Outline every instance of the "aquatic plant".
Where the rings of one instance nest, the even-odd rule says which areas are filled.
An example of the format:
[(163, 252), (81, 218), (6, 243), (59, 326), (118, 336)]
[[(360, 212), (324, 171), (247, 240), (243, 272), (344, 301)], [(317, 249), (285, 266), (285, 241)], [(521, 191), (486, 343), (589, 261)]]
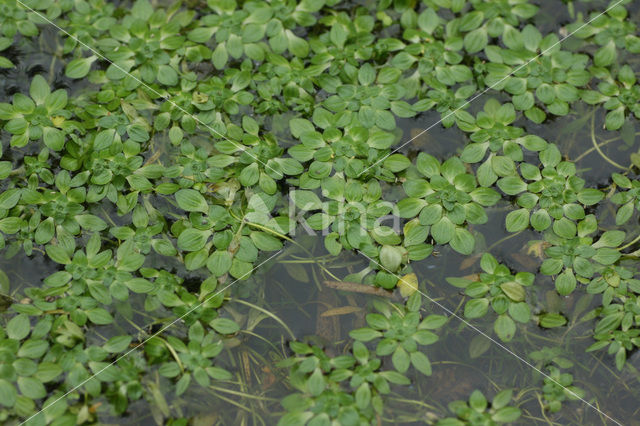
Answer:
[[(160, 424), (198, 423), (184, 406), (199, 399), (236, 405), (243, 414), (221, 414), (215, 421), (266, 423), (263, 417), (278, 416), (279, 424), (354, 424), (427, 420), (442, 425), (507, 423), (534, 418), (524, 391), (511, 392), (523, 382), (503, 376), (486, 380), (497, 392), (490, 403), (484, 395), (490, 386), (462, 389), (451, 403), (423, 398), (441, 366), (442, 336), (467, 339), (461, 330), (444, 327), (460, 319), (487, 340), (472, 340), (468, 352), (479, 359), (494, 341), (529, 343), (536, 324), (549, 331), (546, 340), (591, 339), (587, 352), (607, 351), (598, 362), (624, 369), (629, 355), (640, 346), (637, 215), (639, 207), (638, 153), (623, 152), (635, 144), (640, 95), (635, 69), (640, 46), (634, 11), (624, 0), (599, 9), (566, 4), (572, 23), (546, 34), (535, 26), (549, 15), (548, 6), (521, 0), (451, 0), (344, 2), (337, 0), (212, 0), (195, 2), (0, 0), (0, 137), (0, 244), (8, 273), (0, 272), (0, 420), (7, 424), (81, 424), (115, 422), (136, 411)], [(283, 300), (320, 324), (328, 318), (354, 325), (323, 340), (293, 332), (268, 296), (283, 287), (279, 281), (260, 283), (265, 262), (286, 257), (288, 277), (310, 287), (301, 293), (328, 298), (297, 303), (292, 291)], [(543, 349), (530, 355), (541, 373), (534, 384), (541, 411), (562, 415), (568, 401), (592, 397), (573, 384), (573, 364)], [(581, 161), (590, 153), (604, 159), (604, 178), (590, 178), (598, 163)], [(539, 128), (580, 127), (590, 120), (591, 132), (565, 130), (542, 136)], [(437, 125), (446, 143), (436, 146), (422, 137)], [(445, 265), (452, 258), (457, 270), (425, 272), (424, 265)], [(265, 336), (285, 330), (289, 342), (278, 345)], [(16, 271), (24, 261), (34, 264), (32, 276)], [(483, 317), (487, 317), (500, 341), (485, 333)], [(525, 249), (499, 248), (511, 237)], [(444, 278), (461, 293), (447, 294)], [(614, 137), (596, 135), (596, 123)], [(594, 148), (583, 148), (584, 137), (590, 137)], [(496, 228), (507, 236), (492, 238)]]

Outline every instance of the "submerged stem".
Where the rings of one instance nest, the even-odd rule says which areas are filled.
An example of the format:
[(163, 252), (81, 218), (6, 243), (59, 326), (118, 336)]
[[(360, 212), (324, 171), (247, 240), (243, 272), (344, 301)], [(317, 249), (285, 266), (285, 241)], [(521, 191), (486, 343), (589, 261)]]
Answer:
[(623, 170), (627, 170), (627, 168), (619, 164), (604, 154), (597, 143), (595, 136), (595, 116), (593, 116), (591, 122), (591, 138), (594, 148), (605, 161), (614, 166)]

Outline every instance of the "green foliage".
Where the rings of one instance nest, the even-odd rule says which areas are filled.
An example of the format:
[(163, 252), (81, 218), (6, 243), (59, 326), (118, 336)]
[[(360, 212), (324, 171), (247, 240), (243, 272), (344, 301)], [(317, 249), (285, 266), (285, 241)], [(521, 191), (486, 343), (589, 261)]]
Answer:
[[(606, 116), (605, 121), (605, 125), (608, 130), (617, 130), (621, 128), (624, 123), (626, 114), (630, 112), (635, 115), (636, 118), (640, 118), (640, 109), (637, 104), (640, 100), (640, 85), (636, 84), (637, 81), (635, 73), (629, 65), (624, 65), (617, 70), (617, 73), (613, 74), (607, 69), (597, 68), (594, 72), (601, 81), (598, 83), (597, 90), (586, 90), (582, 92), (581, 97), (587, 104), (602, 104), (605, 109), (609, 111)], [(605, 53), (607, 49), (615, 52), (614, 43), (609, 41), (609, 44), (601, 49), (598, 53)], [(614, 60), (607, 58), (606, 62)], [(612, 53), (609, 55), (615, 57)]]
[(485, 253), (481, 260), (481, 267), (484, 272), (478, 274), (477, 279), (473, 280), (462, 278), (447, 278), (448, 282), (457, 287), (465, 289), (465, 294), (471, 298), (465, 305), (464, 312), (465, 318), (473, 320), (487, 315), (489, 305), (498, 316), (494, 323), (494, 332), (504, 341), (510, 341), (514, 336), (516, 329), (516, 322), (523, 323), (529, 322), (532, 318), (529, 305), (526, 301), (528, 287), (532, 286), (535, 277), (532, 273), (524, 272), (519, 272), (514, 275), (505, 265), (500, 264), (491, 254)]
[(553, 229), (545, 232), (545, 240), (550, 246), (545, 249), (546, 258), (539, 269), (541, 273), (547, 275), (557, 275), (555, 281), (556, 289), (560, 295), (568, 295), (575, 289), (577, 282), (587, 283), (597, 273), (608, 274), (605, 269), (620, 259), (621, 254), (617, 248), (621, 245), (625, 237), (625, 232), (616, 230), (604, 232), (596, 241), (590, 235), (596, 232), (597, 224), (594, 215), (586, 215), (577, 225), (565, 218), (555, 222)]
[(453, 157), (441, 164), (435, 157), (428, 154), (420, 153), (417, 158), (415, 168), (409, 178), (402, 185), (408, 197), (398, 203), (400, 216), (406, 218), (418, 217), (421, 225), (430, 227), (429, 231), (436, 244), (448, 244), (459, 253), (470, 254), (475, 247), (475, 239), (465, 225), (470, 224), (484, 224), (488, 219), (483, 207), (493, 206), (499, 200), (499, 194), (491, 188), (478, 187), (475, 176), (466, 172), (465, 166), (459, 158)]
[(400, 311), (394, 310), (388, 305), (379, 304), (375, 305), (380, 313), (369, 313), (366, 318), (368, 327), (353, 330), (349, 335), (359, 342), (377, 342), (375, 352), (379, 356), (391, 356), (391, 360), (394, 367), (399, 373), (405, 373), (411, 365), (418, 371), (426, 375), (431, 375), (431, 364), (427, 356), (419, 350), (419, 346), (433, 344), (438, 340), (438, 336), (432, 331), (441, 327), (446, 321), (446, 317), (439, 315), (431, 315), (421, 319), (419, 311), (421, 300), (420, 293), (415, 292), (407, 301)]
[(610, 200), (614, 203), (620, 206), (616, 213), (616, 225), (622, 225), (629, 221), (635, 210), (640, 210), (640, 181), (636, 180), (631, 180), (625, 176), (617, 173), (614, 173), (611, 177), (620, 190), (611, 196)]
[(449, 409), (457, 417), (444, 418), (435, 423), (440, 426), (474, 425), (489, 424), (501, 424), (514, 422), (520, 418), (522, 412), (519, 408), (509, 405), (512, 398), (512, 389), (506, 389), (495, 395), (490, 403), (482, 393), (478, 390), (473, 391), (468, 401), (455, 401), (449, 404)]
[(62, 89), (51, 91), (50, 87), (42, 76), (38, 75), (32, 79), (29, 91), (30, 97), (20, 93), (14, 94), (12, 104), (0, 103), (0, 120), (7, 120), (3, 129), (12, 134), (10, 145), (19, 148), (26, 146), (31, 141), (42, 141), (50, 150), (59, 151), (64, 148), (67, 135), (78, 129), (78, 123), (72, 120), (72, 113), (66, 109), (68, 98), (67, 92)]
[(577, 400), (585, 397), (585, 391), (577, 386), (573, 385), (573, 375), (562, 371), (570, 368), (574, 366), (572, 362), (562, 356), (561, 348), (550, 348), (546, 347), (538, 351), (533, 351), (529, 357), (537, 363), (538, 368), (544, 368), (545, 372), (548, 376), (544, 378), (544, 384), (542, 391), (544, 402), (544, 408), (552, 413), (560, 411), (562, 407), (562, 403), (568, 400)]
[(543, 231), (553, 226), (554, 232), (563, 237), (570, 238), (575, 235), (576, 229), (575, 221), (585, 220), (585, 208), (599, 202), (605, 196), (602, 192), (593, 188), (585, 188), (585, 181), (576, 175), (576, 169), (574, 164), (566, 161), (561, 161), (561, 154), (555, 145), (550, 145), (539, 153), (542, 169), (527, 163), (520, 164), (519, 176), (515, 175), (504, 177), (498, 180), (497, 185), (506, 195), (518, 195), (517, 203), (520, 208), (509, 213), (506, 219), (506, 227), (508, 231), (513, 232), (521, 231), (531, 225), (536, 231)]
[(640, 280), (632, 279), (627, 282), (622, 282), (623, 288), (627, 287), (625, 292), (619, 291), (617, 296), (603, 306), (595, 309), (592, 314), (598, 318), (594, 331), (594, 339), (597, 341), (586, 350), (593, 351), (606, 348), (609, 355), (614, 355), (617, 369), (621, 371), (624, 366), (629, 352), (637, 349), (640, 345), (640, 324), (638, 320), (640, 312), (639, 308)]
[[(108, 414), (124, 415), (131, 405), (153, 400), (154, 421), (167, 421), (171, 411), (158, 386), (166, 383), (179, 398), (193, 386), (210, 389), (213, 382), (235, 380), (219, 358), (239, 344), (238, 334), (254, 335), (255, 319), (226, 306), (229, 283), (250, 278), (259, 261), (291, 244), (300, 245), (296, 234), (301, 228), (321, 233), (327, 253), (360, 252), (373, 261), (364, 269), (351, 272), (349, 279), (392, 291), (414, 265), (445, 244), (464, 256), (483, 249), (483, 225), (513, 197), (504, 221), (508, 232), (541, 231), (545, 240), (531, 244), (544, 258), (539, 272), (553, 277), (557, 292), (564, 297), (579, 289), (596, 296), (597, 305), (585, 318), (597, 319), (591, 351), (606, 348), (620, 370), (640, 341), (636, 238), (608, 227), (605, 197), (617, 206), (615, 226), (629, 224), (640, 206), (640, 187), (632, 169), (612, 176), (613, 186), (588, 187), (585, 174), (559, 152), (563, 141), (548, 141), (532, 133), (537, 125), (587, 104), (605, 110), (604, 127), (630, 137), (633, 120), (640, 118), (640, 91), (631, 55), (640, 53), (640, 38), (625, 6), (619, 5), (579, 30), (570, 44), (536, 29), (538, 7), (525, 0), (386, 1), (341, 4), (338, 0), (162, 2), (24, 1), (44, 18), (11, 0), (0, 0), (0, 69), (29, 77), (4, 90), (13, 96), (0, 103), (0, 126), (6, 142), (0, 153), (0, 248), (5, 256), (42, 256), (51, 268), (41, 282), (0, 285), (8, 306), (0, 339), (0, 420), (19, 423), (61, 396), (66, 397), (34, 418), (34, 424), (81, 424), (102, 421)], [(421, 295), (416, 291), (403, 303), (373, 302), (377, 312), (366, 312), (366, 327), (352, 330), (343, 355), (333, 356), (315, 346), (291, 341), (292, 356), (282, 362), (295, 393), (281, 401), (286, 412), (279, 424), (356, 424), (386, 421), (385, 403), (393, 385), (408, 385), (411, 367), (428, 377), (433, 367), (423, 347), (436, 343), (445, 316), (423, 315)], [(571, 320), (555, 309), (533, 311), (534, 274), (512, 271), (487, 252), (483, 254), (478, 277), (447, 279), (466, 293), (465, 317), (472, 321), (495, 311), (494, 330), (503, 342), (513, 339), (517, 323), (535, 320), (544, 328), (564, 327)], [(433, 114), (465, 142), (458, 154), (439, 159), (420, 147), (405, 146), (407, 119)], [(468, 400), (450, 404), (456, 419), (442, 419), (439, 424), (509, 423), (520, 419), (520, 409), (509, 406), (511, 391), (500, 392), (490, 405), (478, 390)], [(52, 42), (53, 62), (26, 69), (21, 54), (50, 45), (47, 18), (66, 31)], [(146, 316), (154, 317), (154, 326), (183, 325), (185, 329), (149, 339), (140, 354), (113, 362), (152, 334), (136, 325)], [(531, 355), (561, 385), (578, 392), (563, 361)], [(542, 390), (545, 407), (555, 413), (571, 395), (546, 378)], [(599, 12), (594, 11), (561, 29), (569, 34)], [(482, 108), (470, 101), (491, 90)], [(128, 336), (133, 325), (140, 335)]]
[(381, 396), (390, 393), (390, 384), (406, 385), (410, 383), (406, 377), (395, 371), (381, 371), (381, 360), (371, 353), (362, 342), (356, 341), (350, 354), (331, 358), (319, 348), (299, 342), (291, 342), (291, 348), (296, 356), (288, 359), (282, 364), (291, 367), (290, 382), (300, 392), (289, 395), (282, 400), (282, 405), (288, 412), (279, 421), (279, 425), (298, 424), (338, 421), (342, 424), (358, 424), (362, 422), (371, 422), (377, 414), (382, 413), (383, 403)]

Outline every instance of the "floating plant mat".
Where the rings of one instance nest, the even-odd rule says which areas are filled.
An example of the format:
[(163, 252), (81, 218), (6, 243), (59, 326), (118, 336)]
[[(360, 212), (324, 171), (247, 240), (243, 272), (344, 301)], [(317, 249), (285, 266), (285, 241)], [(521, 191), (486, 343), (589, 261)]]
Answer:
[(252, 424), (308, 425), (403, 424), (474, 425), (497, 424), (634, 424), (640, 396), (640, 226), (640, 153), (637, 140), (640, 111), (638, 2), (479, 0), (128, 1), (0, 0), (0, 250), (0, 423), (10, 425), (142, 424), (175, 425)]

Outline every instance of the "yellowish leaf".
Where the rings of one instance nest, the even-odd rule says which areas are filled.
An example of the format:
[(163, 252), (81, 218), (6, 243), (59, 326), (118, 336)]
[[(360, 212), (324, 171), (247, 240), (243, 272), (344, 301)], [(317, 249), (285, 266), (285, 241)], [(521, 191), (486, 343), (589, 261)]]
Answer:
[(418, 288), (418, 281), (417, 277), (415, 273), (407, 274), (397, 281), (397, 286), (399, 289), (402, 296), (407, 297), (411, 296)]

